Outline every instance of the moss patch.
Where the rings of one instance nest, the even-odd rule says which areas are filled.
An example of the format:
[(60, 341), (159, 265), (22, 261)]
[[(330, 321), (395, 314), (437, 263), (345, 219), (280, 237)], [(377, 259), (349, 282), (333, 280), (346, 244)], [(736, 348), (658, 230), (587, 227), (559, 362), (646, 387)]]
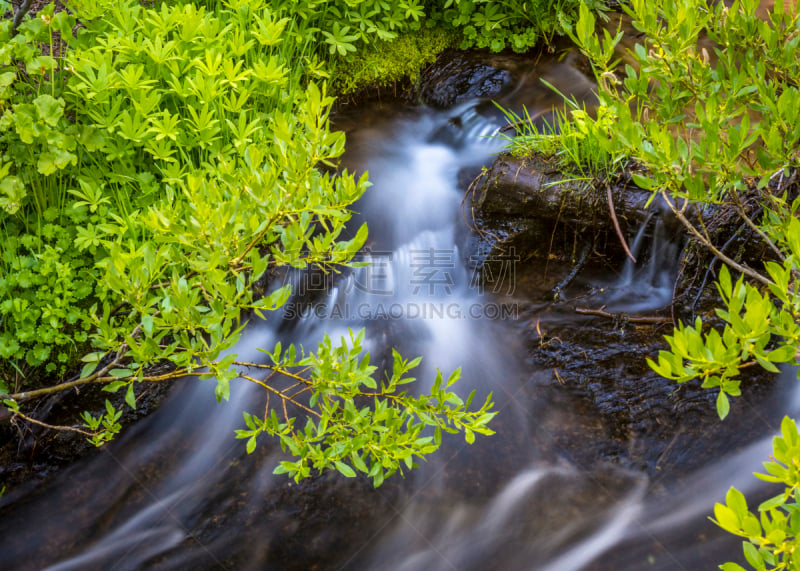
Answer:
[(424, 28), (413, 33), (400, 36), (391, 41), (377, 41), (367, 46), (356, 54), (343, 58), (336, 64), (333, 82), (336, 92), (342, 95), (352, 94), (367, 87), (384, 87), (407, 79), (414, 83), (419, 79), (420, 72), (428, 65), (432, 63), (441, 52), (458, 44), (460, 38), (457, 33), (436, 28), (430, 29)]

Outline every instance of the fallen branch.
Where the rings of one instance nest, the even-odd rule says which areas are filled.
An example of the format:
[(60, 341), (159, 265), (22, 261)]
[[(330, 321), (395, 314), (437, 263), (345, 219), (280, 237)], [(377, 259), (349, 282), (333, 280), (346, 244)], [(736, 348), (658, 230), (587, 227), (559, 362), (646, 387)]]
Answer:
[(574, 312), (581, 314), (602, 317), (615, 320), (624, 320), (631, 323), (655, 324), (664, 323), (671, 323), (671, 319), (666, 317), (656, 316), (631, 316), (621, 313), (612, 313), (604, 310), (605, 306), (598, 309), (581, 307), (576, 307)]

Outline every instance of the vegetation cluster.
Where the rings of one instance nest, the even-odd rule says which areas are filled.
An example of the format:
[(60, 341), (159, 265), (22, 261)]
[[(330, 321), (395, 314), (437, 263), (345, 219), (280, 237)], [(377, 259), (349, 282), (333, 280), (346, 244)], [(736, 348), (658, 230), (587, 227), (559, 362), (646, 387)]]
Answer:
[[(341, 339), (338, 348), (327, 338), (314, 353), (295, 347), (266, 349), (268, 365), (239, 362), (232, 350), (249, 319), (266, 317), (285, 303), (291, 290), (272, 279), (278, 269), (317, 266), (332, 272), (348, 264), (367, 238), (367, 227), (345, 229), (352, 205), (368, 187), (367, 177), (335, 170), (346, 141), (329, 127), (331, 84), (357, 89), (361, 82), (381, 80), (367, 75), (348, 82), (338, 69), (366, 53), (385, 53), (396, 40), (395, 61), (407, 61), (400, 73), (412, 73), (452, 41), (430, 41), (410, 58), (400, 37), (461, 38), (461, 44), (522, 49), (560, 30), (577, 11), (576, 0), (510, 2), (390, 0), (224, 0), (141, 3), (135, 0), (72, 0), (59, 12), (53, 4), (27, 16), (23, 9), (0, 21), (0, 397), (14, 418), (37, 422), (24, 408), (31, 399), (92, 383), (125, 395), (125, 403), (134, 409), (143, 384), (188, 376), (214, 380), (217, 398), (228, 399), (235, 378), (262, 386), (269, 404), (260, 415), (245, 414), (247, 449), (253, 451), (258, 434), (278, 435), (283, 447), (300, 458), (278, 468), (298, 478), (330, 466), (349, 476), (364, 471), (376, 482), (436, 449), (443, 431), (489, 434), (491, 396), (477, 409), (448, 390), (459, 374), (437, 380), (429, 395), (413, 396), (403, 390), (417, 361), (405, 362), (398, 354), (384, 381), (361, 349), (362, 333)], [(120, 431), (120, 412), (108, 401), (100, 417), (84, 412), (83, 427), (57, 427), (84, 434), (99, 446)]]
[[(730, 5), (699, 0), (677, 2), (634, 0), (622, 6), (641, 37), (622, 66), (617, 48), (624, 32), (598, 28), (595, 16), (584, 5), (570, 36), (590, 60), (598, 83), (599, 108), (591, 112), (573, 107), (562, 113), (557, 132), (543, 132), (529, 120), (510, 148), (517, 153), (541, 151), (558, 156), (563, 168), (585, 177), (608, 177), (625, 170), (636, 184), (663, 200), (691, 237), (723, 264), (714, 274), (722, 305), (715, 313), (723, 326), (713, 327), (699, 315), (693, 324), (680, 324), (666, 339), (670, 347), (649, 363), (656, 372), (679, 383), (696, 380), (717, 393), (716, 406), (720, 419), (728, 416), (731, 398), (741, 395), (741, 371), (755, 364), (777, 374), (780, 364), (800, 365), (800, 204), (798, 176), (800, 165), (800, 61), (797, 57), (800, 29), (798, 14), (778, 1), (765, 19), (757, 17), (757, 0), (737, 0)], [(743, 495), (732, 488), (725, 504), (716, 505), (715, 520), (721, 527), (744, 538), (744, 557), (754, 569), (795, 569), (800, 561), (794, 556), (800, 528), (799, 478), (800, 442), (795, 422), (787, 417), (774, 443), (774, 459), (766, 464), (762, 479), (784, 485), (783, 492), (759, 506), (760, 517), (749, 512)], [(736, 224), (749, 230), (769, 254), (765, 260), (743, 260), (726, 252), (726, 245), (717, 243), (707, 227), (707, 217), (722, 209), (736, 213)], [(721, 568), (732, 571), (742, 567), (729, 562)]]
[[(705, 0), (633, 0), (623, 6), (643, 38), (621, 67), (615, 50), (623, 34), (597, 30), (595, 15), (604, 5), (573, 0), (492, 2), (484, 0), (220, 0), (141, 3), (134, 0), (73, 0), (59, 13), (51, 5), (25, 18), (0, 20), (0, 398), (16, 418), (32, 420), (23, 407), (30, 399), (92, 383), (124, 393), (127, 406), (135, 407), (142, 383), (192, 376), (214, 380), (217, 398), (227, 400), (233, 380), (256, 383), (265, 391), (267, 406), (259, 414), (244, 412), (245, 428), (236, 433), (252, 452), (261, 433), (276, 436), (292, 457), (276, 469), (298, 479), (330, 467), (351, 478), (361, 471), (377, 484), (438, 448), (444, 431), (490, 435), (491, 396), (476, 408), (450, 390), (459, 373), (437, 377), (428, 395), (404, 392), (416, 364), (395, 353), (391, 371), (377, 371), (363, 351), (363, 331), (334, 342), (327, 337), (312, 353), (295, 346), (265, 349), (266, 363), (243, 363), (231, 351), (249, 319), (267, 317), (286, 302), (291, 290), (270, 280), (277, 268), (318, 266), (330, 272), (348, 264), (367, 238), (367, 228), (346, 230), (351, 207), (369, 186), (367, 178), (335, 170), (346, 141), (328, 125), (333, 85), (342, 92), (415, 71), (446, 46), (524, 50), (559, 33), (568, 33), (590, 59), (598, 81), (600, 105), (595, 113), (575, 108), (564, 113), (558, 134), (538, 132), (532, 123), (511, 144), (515, 152), (547, 151), (583, 176), (629, 169), (635, 183), (661, 197), (694, 238), (725, 264), (716, 274), (724, 328), (709, 329), (701, 318), (668, 336), (669, 349), (650, 362), (655, 371), (680, 383), (696, 379), (717, 392), (717, 411), (723, 419), (741, 388), (740, 371), (754, 363), (774, 372), (781, 363), (797, 365), (800, 346), (800, 234), (798, 186), (800, 135), (800, 20), (779, 1), (767, 20), (756, 18), (756, 0), (711, 4)], [(744, 556), (754, 569), (793, 568), (800, 518), (800, 439), (794, 421), (785, 419), (764, 479), (784, 485), (783, 491), (751, 514), (742, 495), (733, 489), (714, 513), (720, 526), (745, 538)], [(771, 252), (771, 259), (751, 266), (729, 254), (709, 236), (702, 213), (719, 206), (731, 207)], [(109, 402), (100, 417), (84, 412), (82, 428), (69, 427), (101, 445), (119, 431), (119, 412)], [(377, 59), (391, 63), (376, 76), (358, 71)], [(167, 363), (167, 372), (154, 373), (153, 365)]]

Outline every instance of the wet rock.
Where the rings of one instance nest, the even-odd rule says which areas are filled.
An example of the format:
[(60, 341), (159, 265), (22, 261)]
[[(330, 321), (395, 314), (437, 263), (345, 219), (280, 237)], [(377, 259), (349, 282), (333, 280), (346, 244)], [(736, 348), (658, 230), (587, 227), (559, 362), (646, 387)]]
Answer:
[[(499, 252), (513, 246), (523, 258), (557, 256), (576, 250), (576, 242), (603, 243), (607, 248), (606, 254), (621, 259), (624, 254), (616, 237), (608, 203), (606, 187), (586, 180), (578, 180), (562, 172), (554, 161), (540, 155), (517, 158), (510, 155), (502, 155), (473, 181), (468, 190), (467, 201), (475, 228), (489, 244), (489, 248)], [(655, 214), (666, 216), (668, 211), (658, 198), (648, 207), (649, 193), (622, 180), (610, 183), (614, 208), (621, 230), (630, 239), (644, 221)], [(673, 223), (670, 231), (676, 234), (682, 231)]]
[(477, 52), (462, 52), (448, 49), (437, 60), (424, 76), (420, 88), (420, 99), (432, 107), (443, 109), (452, 107), (460, 103), (478, 98), (492, 97), (502, 92), (512, 81), (512, 74), (510, 70), (501, 68), (501, 59)]

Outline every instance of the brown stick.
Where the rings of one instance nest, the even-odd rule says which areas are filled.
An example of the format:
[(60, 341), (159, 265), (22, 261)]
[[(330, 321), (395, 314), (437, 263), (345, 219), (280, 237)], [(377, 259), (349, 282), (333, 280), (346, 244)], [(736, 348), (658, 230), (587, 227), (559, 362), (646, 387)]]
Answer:
[(757, 272), (738, 263), (723, 253), (711, 243), (710, 239), (699, 232), (695, 226), (687, 219), (683, 213), (683, 209), (679, 210), (676, 207), (670, 200), (666, 192), (663, 189), (660, 193), (665, 202), (684, 227), (718, 258), (731, 267), (744, 274), (768, 286), (773, 284), (773, 282)]
[(29, 11), (32, 4), (32, 0), (24, 0), (14, 15), (12, 23), (11, 32), (12, 37), (16, 35), (18, 26), (21, 24), (24, 17)]
[(628, 258), (635, 264), (637, 261), (631, 252), (627, 244), (618, 222), (613, 201), (611, 187), (610, 185), (606, 184), (607, 198), (611, 217), (616, 233), (625, 252)]
[(52, 425), (35, 419), (20, 412), (14, 412), (12, 418), (12, 423), (15, 417), (19, 417), (34, 424), (53, 430), (75, 432), (90, 437), (94, 436), (94, 434), (74, 427), (66, 426)]
[(576, 307), (575, 312), (579, 314), (597, 316), (612, 319), (623, 318), (632, 323), (657, 324), (671, 322), (671, 319), (666, 317), (654, 316), (629, 316), (619, 313), (611, 313), (602, 308), (597, 309), (580, 307)]

